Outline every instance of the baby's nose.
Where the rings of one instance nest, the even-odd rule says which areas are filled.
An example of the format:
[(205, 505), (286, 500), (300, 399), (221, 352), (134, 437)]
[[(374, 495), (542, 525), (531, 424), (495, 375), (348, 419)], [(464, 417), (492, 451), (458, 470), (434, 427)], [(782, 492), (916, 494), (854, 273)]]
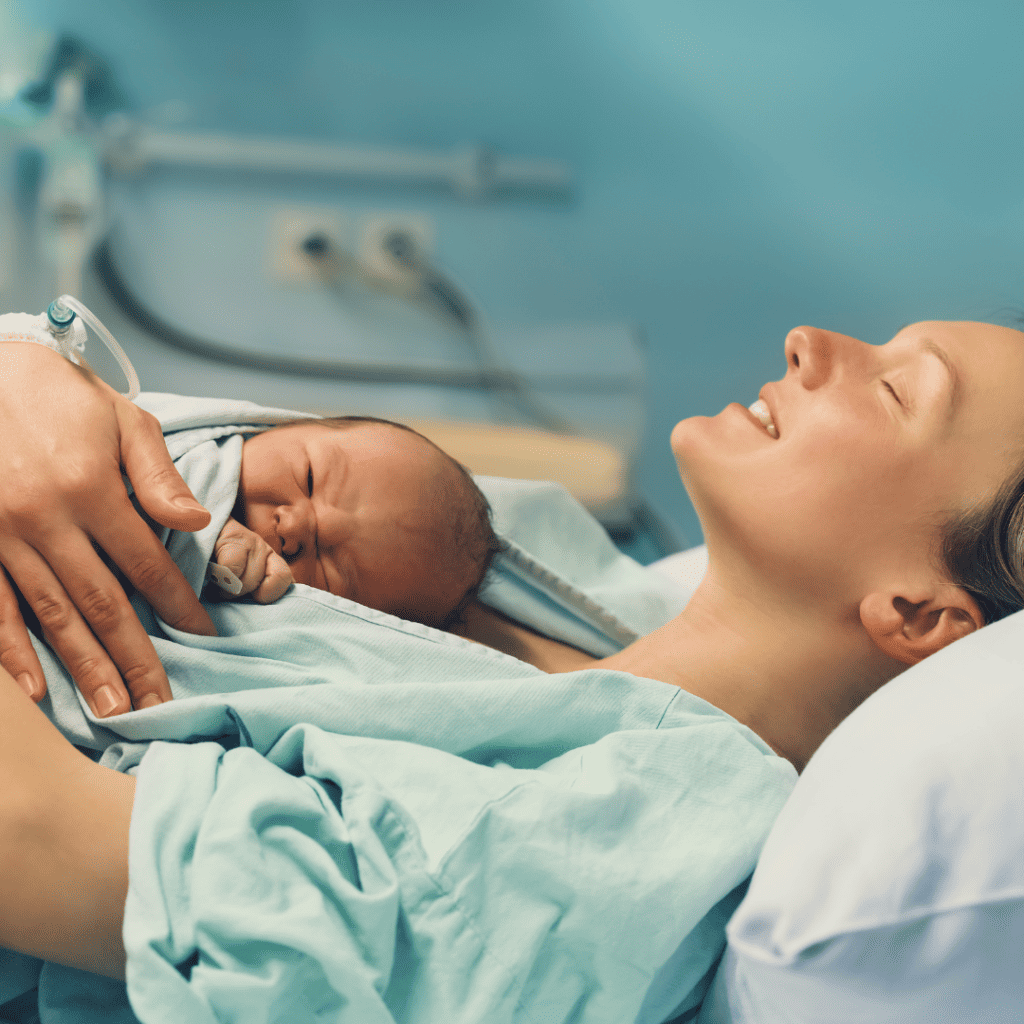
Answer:
[(280, 507), (276, 514), (278, 534), (282, 541), (282, 554), (286, 556), (293, 556), (310, 545), (312, 534), (312, 511), (308, 506), (298, 507), (289, 505)]

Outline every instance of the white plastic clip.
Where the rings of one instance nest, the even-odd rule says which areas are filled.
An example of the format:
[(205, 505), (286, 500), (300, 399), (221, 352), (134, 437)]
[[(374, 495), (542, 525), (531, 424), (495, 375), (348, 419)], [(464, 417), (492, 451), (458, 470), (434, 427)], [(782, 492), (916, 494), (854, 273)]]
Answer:
[(211, 561), (207, 568), (207, 579), (215, 584), (225, 591), (233, 596), (237, 596), (241, 594), (243, 587), (242, 581), (232, 572), (224, 566)]

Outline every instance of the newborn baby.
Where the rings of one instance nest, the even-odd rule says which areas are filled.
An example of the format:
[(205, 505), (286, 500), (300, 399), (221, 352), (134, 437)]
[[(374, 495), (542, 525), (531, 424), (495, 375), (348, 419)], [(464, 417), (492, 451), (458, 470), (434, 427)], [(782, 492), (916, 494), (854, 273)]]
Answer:
[[(464, 468), (420, 434), (402, 425), (363, 416), (290, 422), (250, 437), (243, 445), (239, 492), (233, 513), (216, 541), (213, 561), (232, 571), (242, 582), (242, 593), (263, 604), (279, 599), (293, 582), (303, 583), (407, 619), (442, 628), (455, 622), (475, 595), (498, 546), (486, 500)], [(212, 586), (206, 596), (224, 601), (228, 595)]]

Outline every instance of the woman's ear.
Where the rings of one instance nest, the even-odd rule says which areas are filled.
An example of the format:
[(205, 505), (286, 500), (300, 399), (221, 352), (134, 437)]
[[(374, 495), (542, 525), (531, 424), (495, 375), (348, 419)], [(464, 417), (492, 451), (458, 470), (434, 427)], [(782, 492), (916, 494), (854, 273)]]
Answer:
[(974, 599), (962, 588), (948, 584), (937, 584), (927, 593), (922, 591), (909, 598), (893, 591), (870, 593), (860, 603), (860, 616), (863, 626), (878, 648), (889, 657), (909, 665), (915, 664), (956, 640), (985, 626), (984, 619)]

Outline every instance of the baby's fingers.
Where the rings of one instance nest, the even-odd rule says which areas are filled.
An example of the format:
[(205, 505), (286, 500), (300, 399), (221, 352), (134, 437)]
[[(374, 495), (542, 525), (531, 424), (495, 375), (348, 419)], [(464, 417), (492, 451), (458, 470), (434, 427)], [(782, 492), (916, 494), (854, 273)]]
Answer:
[(262, 581), (253, 594), (253, 599), (259, 603), (270, 603), (280, 598), (294, 582), (290, 568), (283, 558), (275, 552), (269, 551), (266, 563), (266, 572)]
[[(217, 544), (214, 555), (216, 563), (226, 569), (242, 582), (241, 594), (247, 594), (256, 587), (261, 577), (257, 558), (251, 546), (241, 539), (229, 539)], [(247, 581), (246, 572), (251, 568)]]

